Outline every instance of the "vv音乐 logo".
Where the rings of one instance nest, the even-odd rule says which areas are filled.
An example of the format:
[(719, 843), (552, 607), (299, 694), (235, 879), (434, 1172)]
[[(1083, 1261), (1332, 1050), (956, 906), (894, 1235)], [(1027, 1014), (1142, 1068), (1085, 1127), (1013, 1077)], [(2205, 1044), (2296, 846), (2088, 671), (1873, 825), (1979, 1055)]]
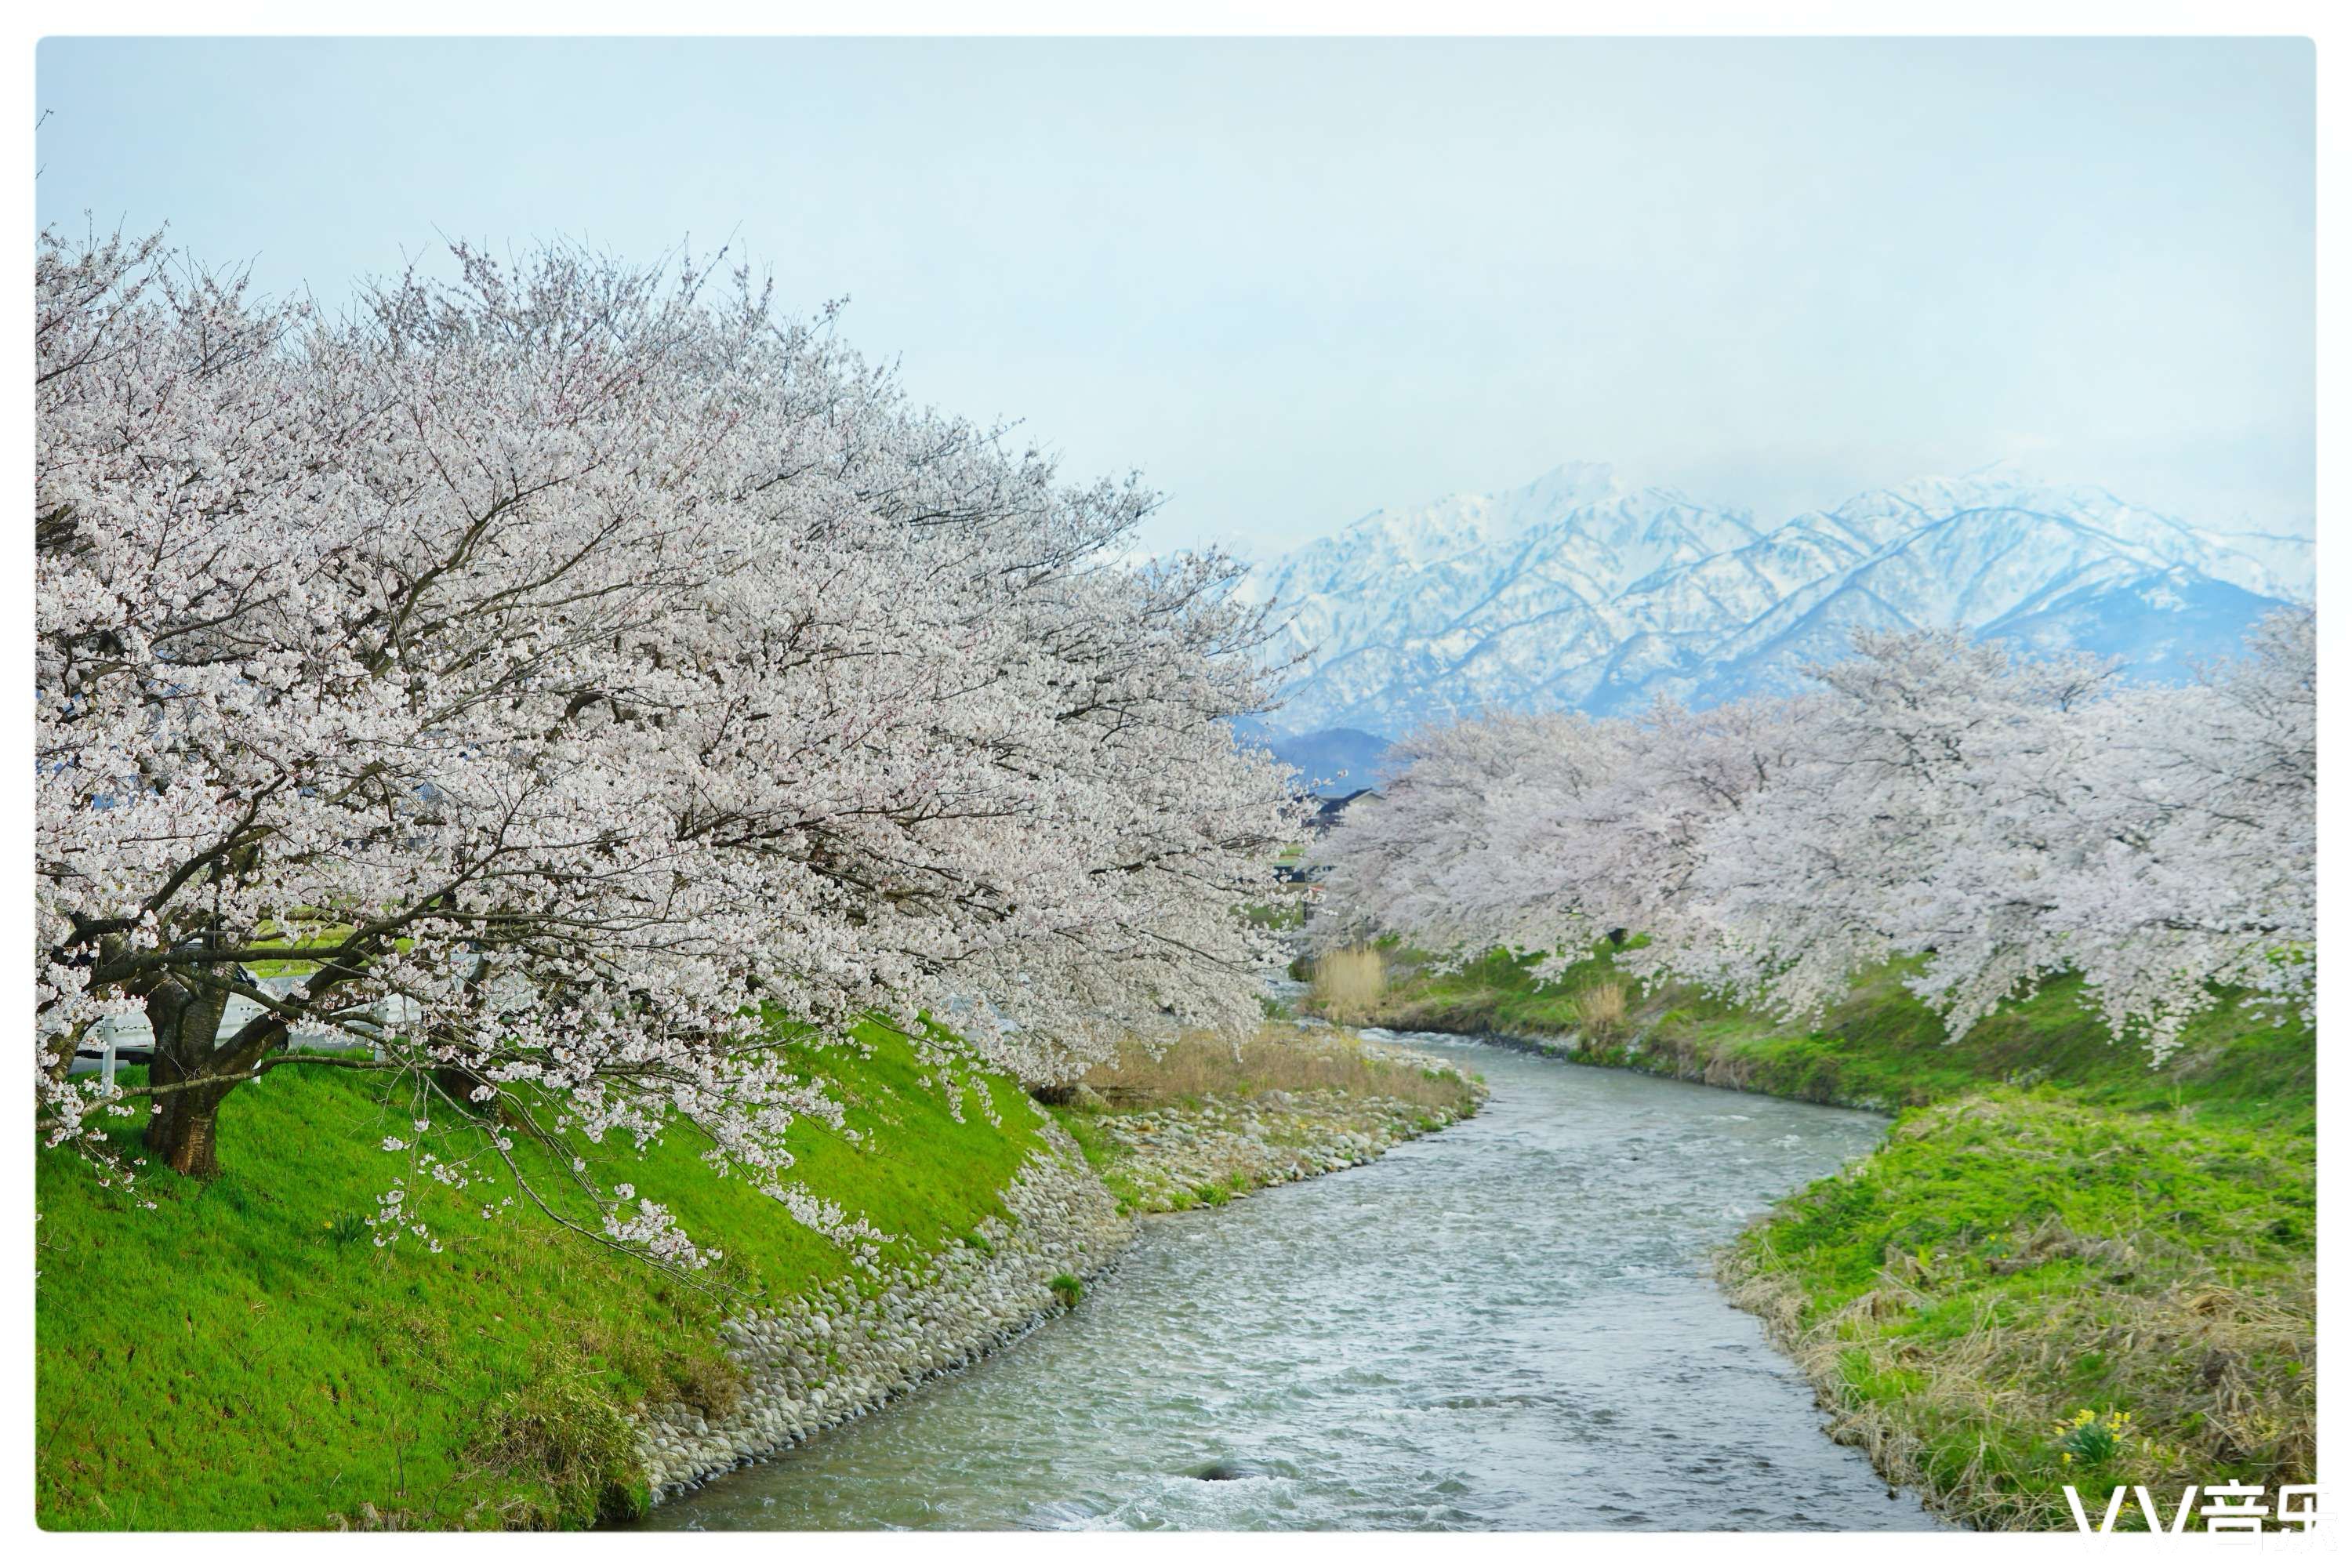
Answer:
[(2176, 1505), (2167, 1511), (2146, 1486), (2114, 1487), (2095, 1526), (2074, 1485), (2063, 1488), (2078, 1531), (2087, 1534), (2115, 1534), (2129, 1498), (2150, 1533), (2173, 1537), (2193, 1533), (2238, 1534), (2280, 1544), (2333, 1546), (2333, 1542), (2320, 1528), (2333, 1517), (2320, 1512), (2318, 1485), (2281, 1485), (2273, 1503), (2266, 1487), (2232, 1480), (2186, 1488)]

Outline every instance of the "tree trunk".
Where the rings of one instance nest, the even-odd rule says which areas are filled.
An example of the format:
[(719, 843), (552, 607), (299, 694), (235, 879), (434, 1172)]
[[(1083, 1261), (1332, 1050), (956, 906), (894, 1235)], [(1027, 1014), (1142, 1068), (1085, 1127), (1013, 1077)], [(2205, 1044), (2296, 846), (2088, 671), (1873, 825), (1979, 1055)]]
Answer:
[[(226, 991), (205, 987), (195, 990), (175, 978), (158, 985), (147, 999), (147, 1012), (155, 1042), (149, 1083), (158, 1089), (233, 1070), (216, 1037), (230, 996)], [(208, 1180), (219, 1174), (215, 1133), (219, 1105), (233, 1085), (222, 1084), (154, 1096), (143, 1139), (146, 1149), (181, 1174)]]
[(181, 1092), (158, 1099), (143, 1136), (146, 1149), (180, 1174), (202, 1180), (211, 1180), (220, 1174), (215, 1144), (218, 1107), (232, 1085), (219, 1085)]

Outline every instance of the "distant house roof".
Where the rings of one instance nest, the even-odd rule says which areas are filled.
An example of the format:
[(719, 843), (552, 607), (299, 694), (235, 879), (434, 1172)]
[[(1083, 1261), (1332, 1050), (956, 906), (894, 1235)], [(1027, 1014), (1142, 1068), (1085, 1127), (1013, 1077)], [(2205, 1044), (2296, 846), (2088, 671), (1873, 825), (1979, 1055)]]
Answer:
[(1368, 787), (1354, 791), (1343, 796), (1322, 798), (1316, 811), (1313, 823), (1318, 828), (1324, 828), (1335, 825), (1357, 803), (1368, 798), (1380, 799), (1378, 791)]
[[(1367, 787), (1339, 797), (1298, 796), (1299, 804), (1315, 803), (1307, 825), (1307, 837), (1318, 838), (1336, 826), (1354, 805), (1368, 798), (1379, 799), (1379, 791)], [(1328, 868), (1315, 860), (1311, 851), (1305, 851), (1295, 859), (1281, 864), (1277, 869), (1278, 879), (1286, 883), (1318, 884)]]

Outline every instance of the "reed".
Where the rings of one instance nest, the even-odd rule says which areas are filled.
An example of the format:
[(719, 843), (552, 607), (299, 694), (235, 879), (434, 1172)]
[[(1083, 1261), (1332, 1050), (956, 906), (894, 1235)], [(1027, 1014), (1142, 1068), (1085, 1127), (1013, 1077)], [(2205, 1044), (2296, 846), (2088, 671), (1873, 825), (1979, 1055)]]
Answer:
[(1362, 1023), (1379, 1006), (1386, 992), (1385, 963), (1379, 951), (1360, 947), (1337, 950), (1321, 955), (1313, 962), (1309, 1005), (1313, 1011), (1336, 1022)]

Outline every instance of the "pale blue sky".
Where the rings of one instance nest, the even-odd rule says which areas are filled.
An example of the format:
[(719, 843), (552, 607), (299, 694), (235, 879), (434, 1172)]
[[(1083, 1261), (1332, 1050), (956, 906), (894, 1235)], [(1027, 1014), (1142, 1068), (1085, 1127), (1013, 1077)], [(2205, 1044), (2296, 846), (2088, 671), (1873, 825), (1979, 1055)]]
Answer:
[(154, 226), (205, 259), (248, 260), (264, 289), (346, 296), (351, 281), (457, 235), (502, 246), (564, 236), (642, 258), (733, 237), (801, 310), (848, 294), (847, 333), (870, 354), (898, 356), (917, 396), (971, 416), (1016, 416), (1078, 476), (1137, 468), (1171, 494), (1150, 543), (1220, 539), (1262, 554), (1384, 505), (1515, 485), (1572, 458), (1778, 515), (1870, 485), (2004, 458), (2219, 522), (2307, 520), (2314, 490), (2314, 51), (2302, 41), (1773, 40), (47, 40), (38, 53), (42, 223)]

